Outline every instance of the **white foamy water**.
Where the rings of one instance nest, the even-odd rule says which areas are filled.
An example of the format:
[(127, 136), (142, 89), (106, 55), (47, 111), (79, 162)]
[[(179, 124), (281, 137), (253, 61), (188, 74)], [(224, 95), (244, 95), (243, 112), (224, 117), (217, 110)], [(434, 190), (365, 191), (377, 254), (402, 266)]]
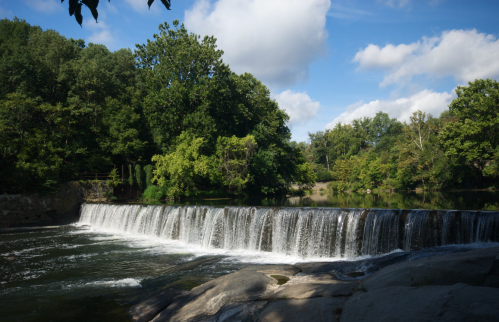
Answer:
[[(197, 255), (214, 254), (236, 256), (242, 261), (270, 263), (289, 263), (301, 261), (358, 259), (388, 253), (400, 249), (407, 251), (452, 244), (480, 243), (499, 240), (499, 214), (494, 212), (407, 210), (312, 208), (280, 208), (181, 206), (83, 204), (79, 224), (110, 233), (126, 235), (132, 248), (134, 244), (144, 246), (144, 240), (139, 241), (136, 237), (149, 238), (151, 243), (161, 243), (170, 251), (193, 253)], [(119, 237), (109, 236), (110, 240)]]
[(136, 279), (132, 278), (124, 278), (126, 279), (113, 280), (109, 280), (95, 281), (88, 283), (85, 284), (85, 286), (97, 286), (101, 287), (102, 286), (118, 288), (123, 287), (142, 287), (141, 283), (140, 285), (141, 280)]

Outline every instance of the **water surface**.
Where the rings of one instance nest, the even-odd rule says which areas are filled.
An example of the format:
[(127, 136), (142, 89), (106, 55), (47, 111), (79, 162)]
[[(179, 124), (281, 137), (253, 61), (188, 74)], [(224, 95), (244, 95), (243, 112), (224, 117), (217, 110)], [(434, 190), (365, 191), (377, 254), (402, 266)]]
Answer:
[(312, 194), (307, 194), (302, 197), (264, 198), (226, 199), (204, 199), (188, 200), (177, 202), (168, 201), (159, 203), (174, 205), (205, 205), (228, 206), (273, 206), (296, 207), (322, 207), (345, 208), (370, 208), (397, 209), (443, 209), (466, 210), (478, 210), (499, 211), (499, 191), (489, 191), (485, 190), (473, 191), (433, 191), (417, 193), (413, 191), (381, 192), (377, 193), (360, 193), (356, 192), (348, 193), (332, 192), (325, 190), (321, 191), (316, 191)]

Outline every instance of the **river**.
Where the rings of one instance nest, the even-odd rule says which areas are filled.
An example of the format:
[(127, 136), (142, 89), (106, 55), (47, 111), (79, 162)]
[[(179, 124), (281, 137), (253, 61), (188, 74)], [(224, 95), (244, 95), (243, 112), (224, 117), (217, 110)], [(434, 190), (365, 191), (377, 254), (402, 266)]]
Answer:
[(178, 290), (187, 290), (211, 279), (233, 272), (249, 265), (317, 261), (335, 262), (336, 266), (335, 275), (348, 280), (348, 272), (361, 271), (368, 275), (390, 262), (490, 246), (498, 246), (499, 232), (499, 212), (428, 211), (420, 210), (376, 210), (317, 208), (177, 206), (85, 204), (82, 209), (81, 222), (65, 226), (22, 229), (3, 229), (0, 234), (0, 314), (2, 321), (129, 321), (126, 311), (130, 306), (151, 295)]

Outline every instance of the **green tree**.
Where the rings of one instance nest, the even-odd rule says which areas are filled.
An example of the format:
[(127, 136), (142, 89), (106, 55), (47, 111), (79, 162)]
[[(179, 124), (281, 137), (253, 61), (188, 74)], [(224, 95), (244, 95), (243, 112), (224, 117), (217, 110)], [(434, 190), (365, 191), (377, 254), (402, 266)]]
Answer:
[(441, 131), (439, 135), (440, 141), (448, 158), (456, 157), (462, 160), (470, 167), (483, 171), (487, 164), (489, 164), (493, 158), (496, 148), (499, 144), (499, 133), (498, 129), (499, 117), (499, 82), (488, 79), (486, 80), (476, 80), (473, 82), (469, 82), (469, 86), (459, 86), (456, 90), (457, 97), (449, 106), (450, 113), (458, 119), (454, 122), (448, 122)]
[(216, 49), (215, 38), (206, 36), (201, 42), (198, 35), (189, 34), (182, 24), (178, 29), (178, 21), (174, 20), (174, 30), (166, 23), (160, 25), (160, 35), (154, 34), (155, 40), (143, 45), (137, 45), (136, 56), (141, 75), (147, 89), (144, 101), (144, 111), (151, 128), (154, 140), (164, 154), (175, 148), (175, 139), (183, 132), (189, 132), (197, 136), (216, 141), (212, 136), (216, 130), (216, 119), (209, 113), (218, 106), (217, 101), (224, 97), (217, 89), (218, 82), (222, 82), (230, 76), (230, 71), (221, 59), (223, 52)]
[(231, 137), (219, 137), (217, 140), (217, 151), (216, 156), (218, 160), (218, 170), (221, 175), (221, 180), (223, 185), (228, 187), (229, 192), (239, 194), (243, 191), (246, 185), (251, 178), (248, 171), (249, 159), (254, 153), (256, 147), (256, 143), (255, 139), (251, 134), (243, 138)]
[(207, 177), (209, 168), (209, 158), (200, 153), (201, 147), (205, 141), (203, 138), (197, 138), (187, 132), (183, 132), (178, 138), (178, 142), (174, 152), (163, 156), (159, 155), (155, 155), (151, 160), (156, 163), (156, 170), (154, 170), (154, 175), (153, 182), (156, 182), (160, 188), (167, 190), (169, 195), (176, 198), (183, 196), (192, 196), (198, 194), (198, 188), (196, 185), (200, 178)]

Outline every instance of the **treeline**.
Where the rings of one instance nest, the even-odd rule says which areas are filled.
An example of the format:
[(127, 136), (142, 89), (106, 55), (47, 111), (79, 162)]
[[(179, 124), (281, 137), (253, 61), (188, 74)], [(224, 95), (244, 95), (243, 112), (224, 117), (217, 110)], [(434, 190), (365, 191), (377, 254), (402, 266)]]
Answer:
[(163, 195), (172, 197), (191, 196), (201, 191), (215, 195), (279, 194), (286, 193), (291, 183), (314, 184), (315, 175), (299, 148), (290, 144), (290, 132), (286, 124), (288, 117), (270, 97), (269, 90), (250, 74), (236, 75), (222, 60), (223, 51), (217, 49), (214, 37), (201, 38), (189, 32), (175, 20), (172, 28), (166, 23), (160, 26), (160, 32), (133, 52), (125, 48), (111, 53), (104, 45), (87, 44), (82, 40), (67, 39), (53, 30), (44, 30), (17, 19), (0, 21), (0, 193), (14, 193), (50, 190), (87, 172), (112, 173), (115, 181), (120, 181), (122, 164), (131, 173), (151, 163), (155, 189)]
[(420, 111), (414, 112), (409, 121), (402, 123), (379, 111), (374, 118), (366, 117), (354, 120), (349, 124), (337, 124), (333, 129), (309, 134), (310, 144), (303, 142), (294, 145), (300, 148), (317, 175), (318, 180), (333, 181), (328, 187), (340, 191), (357, 191), (365, 189), (398, 189), (433, 188), (438, 189), (461, 188), (466, 189), (481, 188), (497, 188), (499, 153), (499, 82), (488, 79), (470, 82), (468, 86), (459, 86), (456, 91), (457, 97), (438, 118)]

